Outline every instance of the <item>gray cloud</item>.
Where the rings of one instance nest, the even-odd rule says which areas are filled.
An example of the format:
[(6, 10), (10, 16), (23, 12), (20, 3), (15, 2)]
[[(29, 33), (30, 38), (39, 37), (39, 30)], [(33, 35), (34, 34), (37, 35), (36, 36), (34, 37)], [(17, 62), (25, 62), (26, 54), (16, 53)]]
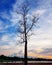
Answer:
[(43, 51), (38, 54), (48, 55), (52, 55), (52, 48), (47, 48), (43, 49)]

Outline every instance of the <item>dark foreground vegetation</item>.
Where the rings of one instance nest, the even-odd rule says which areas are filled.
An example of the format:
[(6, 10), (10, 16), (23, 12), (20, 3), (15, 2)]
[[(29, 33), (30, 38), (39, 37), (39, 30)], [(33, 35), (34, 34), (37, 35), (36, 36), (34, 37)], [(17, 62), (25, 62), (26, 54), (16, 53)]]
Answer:
[[(0, 65), (24, 65), (24, 63), (0, 63)], [(28, 63), (28, 65), (52, 65), (52, 63)]]
[[(24, 61), (24, 58), (18, 57), (9, 57), (2, 55), (0, 57), (0, 62), (11, 62), (16, 61), (14, 62), (19, 61)], [(26, 60), (31, 61), (52, 61), (52, 59), (48, 59), (40, 58), (29, 58)]]

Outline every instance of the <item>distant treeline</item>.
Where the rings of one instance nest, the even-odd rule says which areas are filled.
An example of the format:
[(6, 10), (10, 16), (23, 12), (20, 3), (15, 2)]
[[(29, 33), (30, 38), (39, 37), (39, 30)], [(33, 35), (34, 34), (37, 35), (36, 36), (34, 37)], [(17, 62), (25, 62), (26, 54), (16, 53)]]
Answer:
[[(0, 57), (0, 62), (11, 62), (16, 61), (14, 62), (19, 61), (24, 61), (24, 58), (18, 57), (10, 57), (2, 55)], [(48, 59), (42, 58), (29, 58), (26, 60), (31, 61), (52, 61), (52, 59)]]
[(2, 55), (0, 57), (0, 62), (8, 62), (19, 61), (23, 61), (25, 59), (18, 57), (10, 57)]

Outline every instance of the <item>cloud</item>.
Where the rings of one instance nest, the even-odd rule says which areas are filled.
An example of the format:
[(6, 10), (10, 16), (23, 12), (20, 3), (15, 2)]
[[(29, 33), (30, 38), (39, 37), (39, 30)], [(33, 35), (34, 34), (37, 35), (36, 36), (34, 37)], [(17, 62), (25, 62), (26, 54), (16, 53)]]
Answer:
[(22, 16), (18, 14), (16, 13), (18, 12), (11, 12), (11, 19), (10, 20), (12, 24), (11, 26), (12, 26), (18, 23), (18, 21), (22, 19)]
[(43, 15), (46, 11), (46, 9), (39, 9), (37, 10), (35, 11), (34, 9), (33, 13), (32, 11), (33, 15), (39, 15), (39, 16)]
[[(17, 56), (21, 56), (22, 57), (24, 53), (24, 45), (23, 44), (21, 45), (18, 41), (17, 42), (18, 38), (15, 34), (6, 34), (2, 36), (0, 40), (0, 55), (3, 54), (9, 56), (13, 55), (15, 52)], [(7, 53), (7, 51), (8, 51), (8, 52)]]
[(52, 48), (44, 48), (42, 52), (38, 53), (46, 56), (52, 56)]
[(3, 24), (1, 20), (0, 21), (0, 32), (3, 28), (2, 24)]
[(42, 0), (39, 0), (39, 8), (42, 9), (40, 8), (44, 9), (48, 9), (49, 7), (49, 10), (52, 6), (52, 3), (51, 5), (52, 1), (52, 0), (47, 0), (49, 1), (44, 0), (40, 1)]

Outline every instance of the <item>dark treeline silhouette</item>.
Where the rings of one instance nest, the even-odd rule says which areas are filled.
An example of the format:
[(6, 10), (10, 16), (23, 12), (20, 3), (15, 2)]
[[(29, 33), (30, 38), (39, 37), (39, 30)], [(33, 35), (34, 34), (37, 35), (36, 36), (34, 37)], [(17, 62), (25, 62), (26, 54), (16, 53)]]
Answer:
[[(11, 62), (16, 61), (14, 62), (19, 61), (24, 61), (24, 58), (18, 57), (10, 57), (2, 55), (0, 57), (0, 62)], [(52, 61), (52, 59), (48, 59), (42, 58), (29, 58), (26, 60), (31, 61)]]
[(23, 58), (17, 57), (12, 57), (1, 55), (0, 58), (0, 62), (8, 62), (19, 61), (23, 61)]

